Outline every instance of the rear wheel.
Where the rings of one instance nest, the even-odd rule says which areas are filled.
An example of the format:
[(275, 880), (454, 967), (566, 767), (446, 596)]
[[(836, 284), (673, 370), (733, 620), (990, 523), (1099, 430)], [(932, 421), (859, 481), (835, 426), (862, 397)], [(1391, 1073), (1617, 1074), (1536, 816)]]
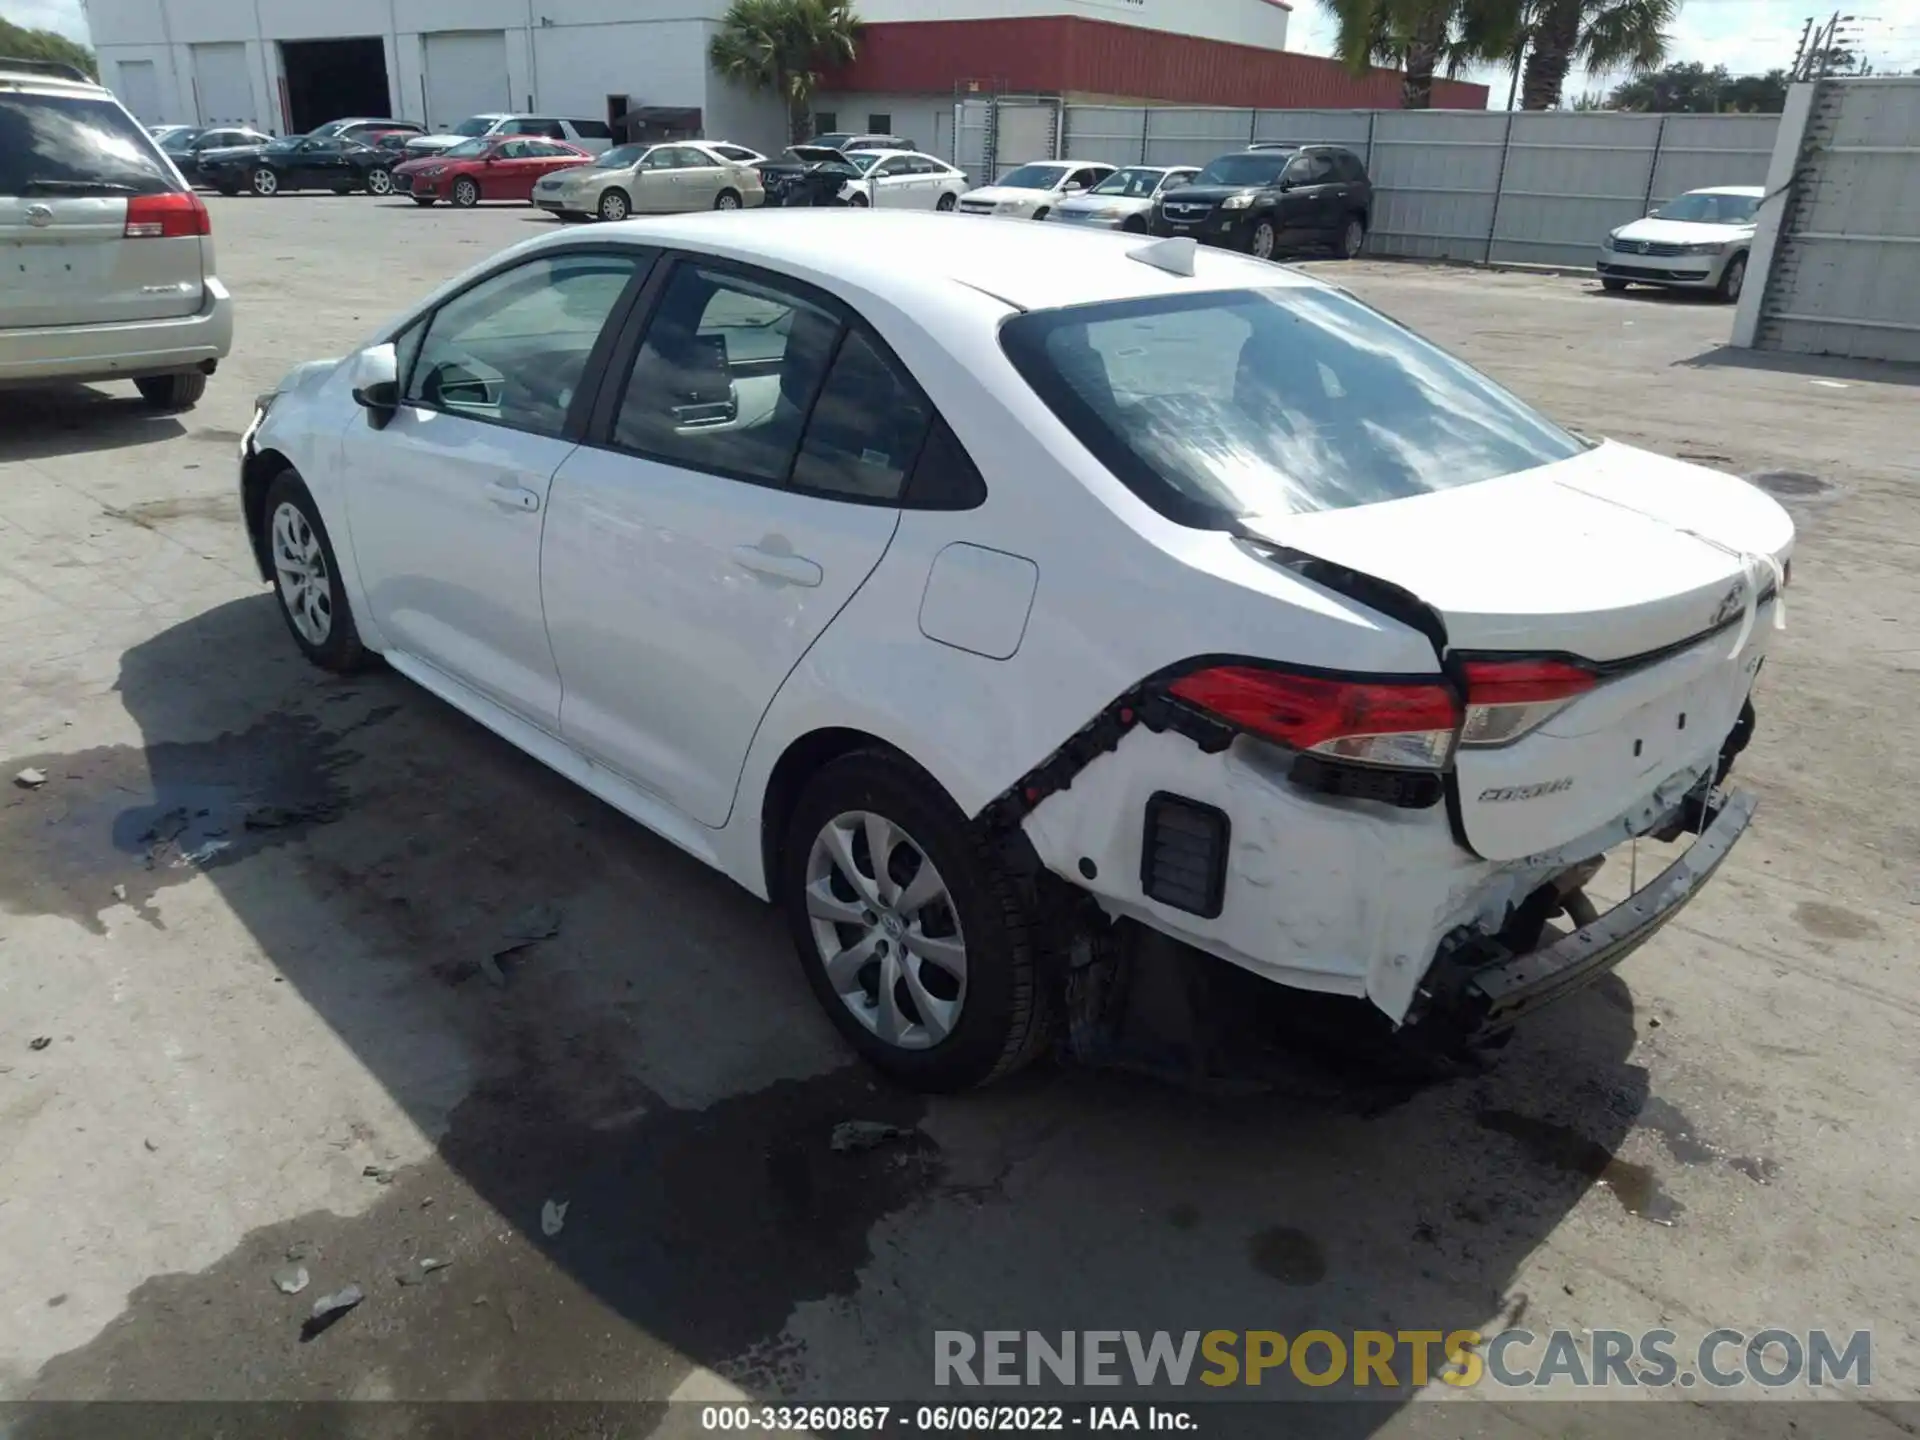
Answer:
[(394, 189), (391, 170), (384, 166), (376, 166), (367, 172), (364, 183), (368, 193), (377, 196), (386, 196), (392, 194)]
[(727, 189), (720, 192), (715, 201), (714, 208), (719, 211), (735, 211), (742, 208), (742, 203), (740, 195), (732, 189)]
[(281, 187), (277, 174), (269, 168), (263, 166), (255, 169), (249, 177), (249, 184), (255, 194), (264, 197), (270, 197), (276, 195)]
[(1261, 219), (1255, 225), (1249, 238), (1249, 253), (1257, 258), (1271, 259), (1275, 251), (1277, 238), (1275, 228), (1271, 220)]
[(611, 189), (603, 193), (598, 203), (597, 212), (600, 219), (610, 223), (622, 221), (627, 218), (630, 212), (630, 202), (625, 192), (617, 189)]
[(969, 1088), (1011, 1073), (1037, 1055), (1045, 1038), (1046, 1005), (1035, 952), (1034, 918), (992, 849), (947, 796), (915, 767), (889, 751), (861, 751), (836, 760), (812, 777), (794, 808), (782, 853), (779, 888), (793, 938), (811, 985), (839, 1032), (875, 1067), (917, 1090), (947, 1091)]
[(1729, 258), (1715, 292), (1722, 301), (1737, 302), (1743, 290), (1748, 258), (1742, 253)]
[(451, 204), (459, 208), (472, 208), (478, 204), (481, 194), (475, 181), (467, 177), (459, 177), (453, 186), (450, 195)]
[(202, 398), (207, 387), (208, 377), (198, 371), (154, 376), (137, 377), (134, 382), (141, 396), (147, 403), (163, 410), (173, 411), (189, 409)]
[(368, 657), (359, 637), (343, 587), (331, 543), (311, 495), (295, 471), (283, 470), (271, 483), (265, 501), (267, 535), (276, 591), (282, 613), (297, 644), (310, 661), (327, 670), (343, 673), (364, 667)]
[(1602, 276), (1601, 283), (1604, 292), (1617, 293), (1625, 291), (1630, 283), (1626, 280), (1610, 276)]

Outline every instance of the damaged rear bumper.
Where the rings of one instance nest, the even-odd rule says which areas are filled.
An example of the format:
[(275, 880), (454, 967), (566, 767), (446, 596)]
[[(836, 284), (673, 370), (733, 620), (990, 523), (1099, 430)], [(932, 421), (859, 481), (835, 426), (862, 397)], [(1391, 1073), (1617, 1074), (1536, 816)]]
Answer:
[(1691, 902), (1746, 831), (1757, 807), (1757, 798), (1747, 791), (1712, 797), (1706, 803), (1706, 823), (1693, 844), (1660, 874), (1623, 903), (1583, 927), (1546, 946), (1521, 955), (1511, 955), (1492, 938), (1477, 934), (1444, 951), (1430, 972), (1414, 1024), (1447, 1028), (1463, 1039), (1500, 1035), (1524, 1016), (1607, 975)]

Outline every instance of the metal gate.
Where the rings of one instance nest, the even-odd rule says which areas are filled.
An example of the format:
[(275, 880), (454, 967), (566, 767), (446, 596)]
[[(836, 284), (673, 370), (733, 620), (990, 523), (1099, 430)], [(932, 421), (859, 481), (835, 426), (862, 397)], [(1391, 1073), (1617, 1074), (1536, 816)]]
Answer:
[(428, 128), (445, 131), (471, 115), (512, 109), (504, 31), (453, 31), (425, 33), (422, 84)]
[(1920, 77), (1848, 77), (1793, 87), (1783, 116), (1733, 343), (1753, 348), (1920, 363)]
[(192, 43), (190, 53), (198, 121), (204, 125), (233, 124), (253, 124), (256, 120), (252, 76), (245, 42)]
[(1056, 97), (995, 95), (962, 97), (955, 102), (953, 163), (968, 174), (975, 186), (992, 184), (1003, 174), (1029, 161), (1059, 158), (1062, 129), (1062, 102)]

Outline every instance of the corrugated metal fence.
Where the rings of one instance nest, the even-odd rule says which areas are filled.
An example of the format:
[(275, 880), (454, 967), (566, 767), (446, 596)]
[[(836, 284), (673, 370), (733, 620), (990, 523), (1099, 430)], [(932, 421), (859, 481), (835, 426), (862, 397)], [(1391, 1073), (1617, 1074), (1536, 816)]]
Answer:
[[(1065, 107), (1060, 156), (1126, 165), (1199, 163), (1257, 140), (1336, 143), (1364, 157), (1377, 193), (1368, 253), (1487, 262), (1589, 264), (1604, 233), (1681, 192), (1709, 185), (1760, 184), (1765, 179), (1779, 116), (1648, 115), (1586, 112), (1259, 110), (1069, 104)], [(1002, 170), (1016, 157), (1001, 155)]]

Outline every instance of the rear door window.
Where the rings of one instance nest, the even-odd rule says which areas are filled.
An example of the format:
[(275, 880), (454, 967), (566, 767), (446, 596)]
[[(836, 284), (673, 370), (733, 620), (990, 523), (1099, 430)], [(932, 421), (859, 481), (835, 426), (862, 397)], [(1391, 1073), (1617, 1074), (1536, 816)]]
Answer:
[(177, 182), (150, 136), (114, 102), (103, 97), (0, 91), (0, 195), (56, 197), (67, 195), (153, 194), (175, 190)]

